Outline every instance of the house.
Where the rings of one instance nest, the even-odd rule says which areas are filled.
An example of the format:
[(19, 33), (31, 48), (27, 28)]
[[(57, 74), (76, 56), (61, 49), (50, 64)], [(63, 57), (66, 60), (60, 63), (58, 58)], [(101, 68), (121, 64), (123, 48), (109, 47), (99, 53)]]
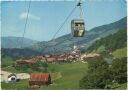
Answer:
[(51, 58), (51, 55), (47, 54), (43, 57), (49, 58), (50, 56)]
[(29, 85), (32, 86), (36, 85), (40, 86), (43, 85), (47, 85), (51, 84), (51, 78), (50, 74), (46, 73), (34, 73), (36, 74), (32, 73), (34, 74), (30, 74)]
[(88, 58), (93, 58), (101, 55), (99, 54), (93, 53), (95, 54), (82, 54), (80, 57), (82, 60)]
[(78, 60), (79, 56), (77, 53), (71, 53), (68, 57), (68, 59), (72, 60), (70, 61), (74, 61)]
[(43, 56), (36, 56), (35, 59), (41, 61), (46, 61), (46, 58)]
[(52, 57), (48, 57), (50, 58), (46, 58), (46, 60), (48, 63), (52, 63), (52, 62), (56, 61), (56, 59)]
[(59, 57), (58, 56), (57, 61), (62, 62), (64, 62), (68, 59), (65, 57)]
[(32, 59), (26, 60), (19, 59), (21, 60), (16, 60), (16, 63), (25, 64), (23, 63), (34, 64), (38, 61)]

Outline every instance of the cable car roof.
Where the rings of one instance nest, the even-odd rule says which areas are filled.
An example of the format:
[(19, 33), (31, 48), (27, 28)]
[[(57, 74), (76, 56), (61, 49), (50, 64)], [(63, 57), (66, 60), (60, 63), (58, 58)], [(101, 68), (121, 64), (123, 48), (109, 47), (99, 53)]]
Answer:
[(73, 19), (72, 22), (84, 22), (84, 19)]

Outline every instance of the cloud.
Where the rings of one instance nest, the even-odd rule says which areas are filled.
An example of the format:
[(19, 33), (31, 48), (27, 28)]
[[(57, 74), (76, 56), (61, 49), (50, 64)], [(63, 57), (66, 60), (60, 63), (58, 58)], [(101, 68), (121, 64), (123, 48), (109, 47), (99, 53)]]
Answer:
[[(34, 15), (30, 13), (29, 12), (28, 17), (29, 19), (38, 20), (40, 20), (40, 17)], [(27, 12), (24, 12), (20, 14), (20, 19), (26, 19), (27, 17)]]

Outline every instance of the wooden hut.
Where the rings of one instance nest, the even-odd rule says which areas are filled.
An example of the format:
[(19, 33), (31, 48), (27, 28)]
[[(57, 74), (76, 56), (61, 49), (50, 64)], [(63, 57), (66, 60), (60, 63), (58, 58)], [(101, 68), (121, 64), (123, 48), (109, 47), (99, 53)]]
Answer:
[(38, 85), (39, 86), (43, 85), (47, 85), (51, 84), (51, 78), (50, 74), (46, 73), (34, 73), (36, 74), (32, 74), (30, 75), (29, 84), (31, 86)]

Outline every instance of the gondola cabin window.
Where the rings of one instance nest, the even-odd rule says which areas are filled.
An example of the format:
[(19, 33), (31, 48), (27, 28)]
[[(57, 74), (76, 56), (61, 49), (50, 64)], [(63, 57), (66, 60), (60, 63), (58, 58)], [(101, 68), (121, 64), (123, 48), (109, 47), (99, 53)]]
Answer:
[(85, 32), (85, 27), (84, 20), (82, 19), (74, 19), (76, 20), (72, 20), (71, 23), (71, 28), (73, 37), (83, 37)]

